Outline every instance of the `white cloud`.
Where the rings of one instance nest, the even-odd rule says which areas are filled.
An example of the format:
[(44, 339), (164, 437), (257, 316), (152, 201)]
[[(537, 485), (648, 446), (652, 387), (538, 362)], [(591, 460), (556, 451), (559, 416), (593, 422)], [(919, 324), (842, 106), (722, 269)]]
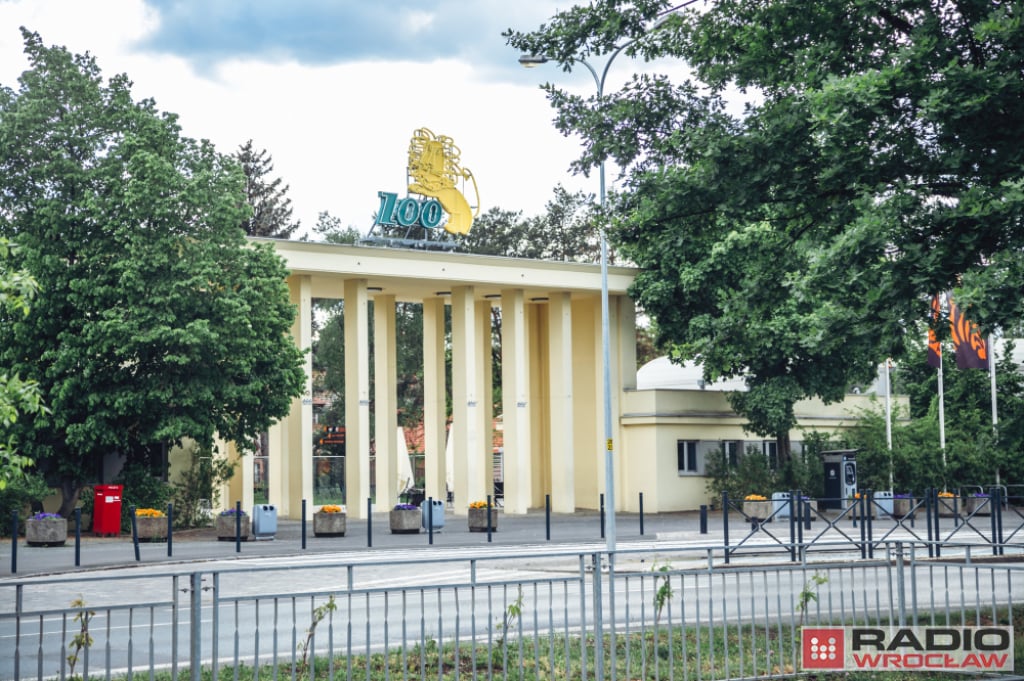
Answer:
[[(159, 16), (141, 0), (0, 0), (0, 85), (17, 88), (16, 77), (28, 67), (18, 25), (40, 33), (45, 43), (63, 45), (73, 52), (94, 54), (105, 77), (124, 72), (134, 81), (135, 98), (153, 97), (161, 110), (177, 113), (186, 136), (211, 139), (223, 153), (233, 152), (248, 139), (272, 154), (276, 175), (290, 185), (289, 196), (305, 230), (311, 230), (318, 213), (325, 210), (349, 225), (366, 230), (377, 205), (377, 190), (404, 192), (406, 151), (413, 130), (422, 126), (453, 138), (462, 151), (462, 164), (476, 175), (483, 208), (497, 207), (539, 214), (556, 184), (597, 193), (597, 179), (568, 176), (568, 164), (578, 154), (579, 140), (563, 138), (552, 126), (553, 113), (538, 86), (546, 78), (586, 92), (594, 85), (582, 74), (532, 71), (529, 78), (491, 80), (494, 65), (473, 66), (453, 58), (424, 61), (351, 60), (333, 64), (309, 65), (277, 57), (278, 49), (267, 49), (260, 57), (242, 56), (219, 62), (215, 68), (198, 71), (186, 55), (176, 56), (139, 48), (156, 29)], [(510, 15), (494, 19), (525, 30), (521, 9), (509, 9)], [(506, 46), (509, 65), (515, 65), (516, 54)], [(490, 5), (496, 13), (507, 3)]]

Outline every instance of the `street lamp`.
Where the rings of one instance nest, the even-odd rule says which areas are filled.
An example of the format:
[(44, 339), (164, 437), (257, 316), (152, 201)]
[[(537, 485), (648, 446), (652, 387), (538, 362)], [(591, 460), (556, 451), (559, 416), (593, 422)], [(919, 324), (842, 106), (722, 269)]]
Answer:
[[(616, 549), (616, 521), (614, 467), (613, 463), (614, 453), (612, 430), (610, 359), (609, 300), (608, 283), (608, 251), (606, 231), (602, 225), (600, 233), (601, 297), (601, 320), (603, 367), (603, 384), (605, 452), (605, 491), (607, 509), (606, 522), (606, 534), (607, 550), (613, 553)], [(587, 68), (593, 77), (597, 88), (597, 97), (599, 101), (603, 100), (604, 83), (611, 64), (622, 51), (634, 43), (635, 39), (617, 48), (611, 53), (600, 74), (586, 61), (582, 59), (576, 60)], [(606, 199), (605, 162), (603, 158), (599, 165), (599, 205), (604, 210)], [(522, 55), (518, 60), (521, 65), (527, 68), (532, 68), (548, 62), (548, 58), (541, 55)]]

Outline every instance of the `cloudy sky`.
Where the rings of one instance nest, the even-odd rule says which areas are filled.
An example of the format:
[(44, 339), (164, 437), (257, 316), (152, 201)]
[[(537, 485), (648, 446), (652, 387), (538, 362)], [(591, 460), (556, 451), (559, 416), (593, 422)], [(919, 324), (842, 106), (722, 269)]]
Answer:
[[(303, 231), (310, 231), (320, 211), (329, 211), (346, 225), (368, 230), (382, 190), (404, 194), (406, 152), (412, 132), (421, 126), (451, 137), (462, 151), (462, 164), (478, 178), (482, 208), (500, 207), (539, 215), (556, 184), (597, 193), (597, 178), (571, 177), (567, 167), (579, 150), (579, 139), (563, 138), (552, 126), (553, 113), (538, 85), (546, 79), (585, 95), (594, 92), (594, 82), (584, 70), (566, 75), (553, 66), (524, 70), (500, 34), (504, 29), (531, 30), (546, 21), (560, 5), (546, 0), (137, 0), (0, 0), (0, 84), (17, 89), (17, 76), (27, 68), (19, 26), (39, 33), (46, 44), (61, 44), (73, 52), (93, 54), (106, 77), (125, 72), (133, 81), (135, 98), (153, 97), (161, 110), (177, 113), (186, 136), (210, 139), (223, 153), (231, 153), (249, 139), (273, 156), (274, 174), (290, 185), (289, 195)], [(623, 58), (610, 76), (606, 90), (626, 80), (633, 65)]]

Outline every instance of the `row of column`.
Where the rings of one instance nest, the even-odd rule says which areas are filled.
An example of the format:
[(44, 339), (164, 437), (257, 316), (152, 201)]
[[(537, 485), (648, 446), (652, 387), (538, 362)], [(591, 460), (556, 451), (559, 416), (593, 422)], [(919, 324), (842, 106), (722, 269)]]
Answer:
[[(502, 413), (504, 454), (504, 512), (521, 513), (543, 504), (544, 494), (550, 494), (555, 512), (572, 512), (578, 507), (595, 508), (604, 480), (599, 300), (573, 300), (569, 292), (556, 292), (530, 300), (523, 289), (501, 290), (502, 326)], [(478, 296), (474, 286), (461, 286), (423, 300), (425, 493), (444, 500), (451, 479), (456, 514), (466, 513), (467, 504), (492, 494), (493, 422), (491, 348), (491, 299)], [(370, 385), (369, 290), (365, 279), (348, 279), (342, 285), (345, 304), (346, 494), (349, 516), (358, 519), (366, 516), (365, 500), (370, 496)], [(374, 346), (376, 462), (376, 509), (386, 510), (397, 501), (398, 494), (395, 296), (374, 292)], [(284, 517), (299, 518), (302, 499), (313, 499), (312, 357), (306, 353), (307, 391), (293, 403), (291, 414), (270, 431), (270, 498)], [(309, 276), (293, 276), (288, 280), (293, 302), (300, 309), (292, 333), (299, 348), (311, 348), (312, 293)], [(633, 307), (626, 298), (626, 305), (613, 305), (612, 358), (635, 356)], [(445, 300), (450, 298), (451, 312), (453, 471), (446, 467)], [(618, 414), (618, 395), (623, 365), (613, 361), (613, 414)]]

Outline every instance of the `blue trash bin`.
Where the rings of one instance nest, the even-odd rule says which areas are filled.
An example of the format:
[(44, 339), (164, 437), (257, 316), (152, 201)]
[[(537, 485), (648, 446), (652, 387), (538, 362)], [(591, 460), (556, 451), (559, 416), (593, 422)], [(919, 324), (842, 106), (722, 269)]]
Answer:
[(434, 531), (439, 531), (445, 525), (444, 510), (444, 502), (441, 500), (424, 500), (421, 505), (422, 515), (422, 528), (429, 531), (431, 528), (431, 522)]
[(258, 504), (253, 508), (252, 527), (253, 535), (255, 539), (273, 539), (276, 533), (277, 527), (277, 510), (274, 505), (266, 504)]

